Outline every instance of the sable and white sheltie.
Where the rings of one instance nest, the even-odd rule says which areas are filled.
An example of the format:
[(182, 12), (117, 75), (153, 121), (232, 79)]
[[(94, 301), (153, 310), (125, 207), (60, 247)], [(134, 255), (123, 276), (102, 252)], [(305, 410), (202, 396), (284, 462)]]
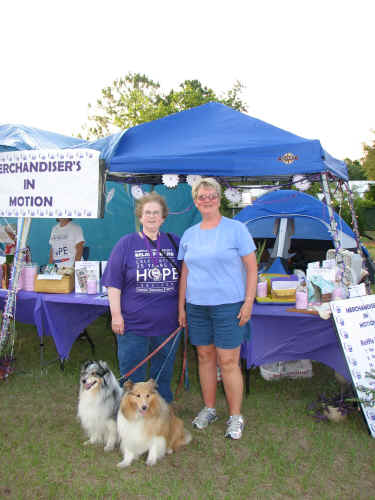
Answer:
[(105, 361), (93, 361), (89, 360), (83, 364), (81, 371), (78, 410), (77, 416), (81, 423), (89, 438), (84, 444), (90, 444), (103, 443), (105, 451), (113, 450), (118, 442), (117, 423), (117, 415), (123, 391), (114, 375)]
[(184, 427), (183, 421), (175, 416), (172, 409), (156, 390), (156, 382), (152, 379), (134, 384), (128, 380), (124, 386), (125, 391), (121, 401), (117, 419), (120, 447), (123, 454), (123, 459), (117, 467), (125, 467), (130, 465), (132, 461), (144, 453), (148, 452), (146, 464), (152, 466), (167, 453), (171, 453), (192, 440), (191, 434)]

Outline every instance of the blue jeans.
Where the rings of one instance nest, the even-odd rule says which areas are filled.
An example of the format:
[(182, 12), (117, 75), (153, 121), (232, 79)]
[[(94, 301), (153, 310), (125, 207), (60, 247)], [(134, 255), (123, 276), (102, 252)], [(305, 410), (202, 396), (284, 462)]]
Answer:
[[(170, 334), (158, 336), (150, 336), (150, 337), (138, 335), (132, 332), (127, 331), (122, 335), (117, 335), (118, 349), (118, 357), (120, 372), (121, 376), (129, 371), (145, 358), (151, 352), (161, 344)], [(181, 332), (180, 332), (171, 352), (170, 351), (176, 337), (173, 338), (150, 359), (150, 378), (156, 379), (164, 362), (169, 354), (168, 359), (158, 379), (158, 390), (162, 397), (169, 403), (173, 400), (173, 396), (170, 385), (173, 374), (174, 364), (177, 350), (180, 342)], [(130, 375), (129, 379), (134, 382), (145, 381), (147, 376), (147, 363), (145, 363)]]

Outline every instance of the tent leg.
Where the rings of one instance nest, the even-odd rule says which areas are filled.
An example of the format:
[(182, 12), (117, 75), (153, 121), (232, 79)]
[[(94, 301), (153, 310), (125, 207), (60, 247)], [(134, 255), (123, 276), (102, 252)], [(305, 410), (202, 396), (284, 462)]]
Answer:
[(347, 193), (349, 206), (350, 208), (352, 220), (353, 227), (353, 231), (356, 237), (356, 239), (357, 247), (358, 251), (363, 258), (365, 258), (365, 257), (362, 250), (360, 240), (360, 236), (358, 224), (355, 212), (353, 199), (352, 192), (350, 188), (349, 182), (344, 182), (343, 186), (344, 185)]
[(344, 271), (343, 257), (339, 251), (341, 247), (338, 234), (337, 225), (336, 221), (334, 217), (334, 213), (332, 201), (328, 182), (328, 178), (326, 173), (321, 173), (321, 182), (326, 204), (328, 211), (330, 222), (331, 231), (336, 255), (336, 260), (337, 264), (342, 271)]

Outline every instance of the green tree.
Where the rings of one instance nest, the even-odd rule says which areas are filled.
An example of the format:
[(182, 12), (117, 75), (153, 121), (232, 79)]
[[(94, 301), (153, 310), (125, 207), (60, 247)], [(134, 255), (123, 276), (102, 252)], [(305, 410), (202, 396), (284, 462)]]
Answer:
[(344, 160), (347, 166), (349, 178), (349, 180), (367, 180), (367, 173), (365, 169), (359, 160), (355, 160), (353, 161), (348, 158)]
[(152, 80), (145, 75), (137, 73), (128, 73), (125, 77), (116, 79), (111, 86), (105, 87), (101, 92), (101, 96), (94, 105), (89, 104), (89, 123), (83, 127), (81, 136), (91, 139), (107, 136), (119, 129), (123, 130), (136, 125), (153, 120), (212, 101), (220, 102), (240, 111), (247, 112), (246, 106), (240, 97), (243, 87), (240, 82), (236, 82), (230, 90), (220, 96), (212, 89), (202, 85), (199, 80), (186, 80), (180, 84), (177, 90), (172, 89), (166, 94), (161, 91), (159, 83)]
[(365, 170), (367, 174), (368, 180), (375, 180), (375, 140), (373, 140), (372, 145), (370, 145), (364, 144), (363, 148), (365, 154), (363, 162), (363, 167)]

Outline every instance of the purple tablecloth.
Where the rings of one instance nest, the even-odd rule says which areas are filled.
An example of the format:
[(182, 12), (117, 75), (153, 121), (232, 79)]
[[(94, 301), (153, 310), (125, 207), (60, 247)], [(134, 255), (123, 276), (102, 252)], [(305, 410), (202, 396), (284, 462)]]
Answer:
[[(49, 335), (53, 337), (58, 354), (61, 360), (68, 358), (72, 346), (76, 339), (84, 329), (98, 317), (103, 314), (109, 309), (108, 298), (102, 298), (98, 295), (74, 294), (48, 294), (33, 292), (27, 292), (22, 290), (17, 293), (16, 306), (16, 320), (24, 323), (37, 325), (38, 336)], [(8, 291), (6, 290), (0, 290), (0, 308), (4, 307)]]
[(304, 359), (309, 359), (321, 362), (331, 367), (350, 381), (350, 376), (342, 350), (336, 336), (332, 319), (324, 320), (314, 315), (285, 311), (292, 306), (263, 305), (255, 303), (252, 316), (252, 333), (250, 342), (244, 343), (241, 348), (241, 357), (245, 359), (248, 368), (253, 365), (258, 366), (270, 362)]
[(43, 294), (42, 304), (45, 321), (44, 325), (46, 333), (53, 336), (56, 347), (60, 357), (63, 360), (68, 358), (72, 345), (83, 330), (97, 318), (109, 310), (108, 298), (103, 298), (99, 295), (91, 295), (70, 293), (72, 294)]
[[(16, 320), (23, 323), (36, 325), (39, 336), (43, 335), (43, 325), (44, 317), (43, 319), (42, 297), (39, 293), (20, 290), (17, 294), (16, 299)], [(8, 290), (0, 289), (0, 307), (3, 311), (8, 294)]]
[[(248, 368), (253, 365), (257, 366), (271, 362), (304, 359), (310, 359), (318, 361), (330, 366), (349, 380), (350, 378), (345, 359), (335, 333), (332, 320), (323, 320), (317, 316), (285, 311), (289, 306), (266, 305), (254, 304), (252, 320), (252, 334), (250, 342), (244, 343), (241, 348), (241, 357), (245, 359)], [(96, 295), (74, 294), (48, 294), (20, 291), (17, 296), (16, 320), (22, 322), (36, 325), (39, 335), (52, 335), (61, 361), (68, 358), (72, 346), (79, 334), (93, 321), (108, 310), (108, 299)], [(0, 306), (4, 305), (7, 291), (0, 290)]]

